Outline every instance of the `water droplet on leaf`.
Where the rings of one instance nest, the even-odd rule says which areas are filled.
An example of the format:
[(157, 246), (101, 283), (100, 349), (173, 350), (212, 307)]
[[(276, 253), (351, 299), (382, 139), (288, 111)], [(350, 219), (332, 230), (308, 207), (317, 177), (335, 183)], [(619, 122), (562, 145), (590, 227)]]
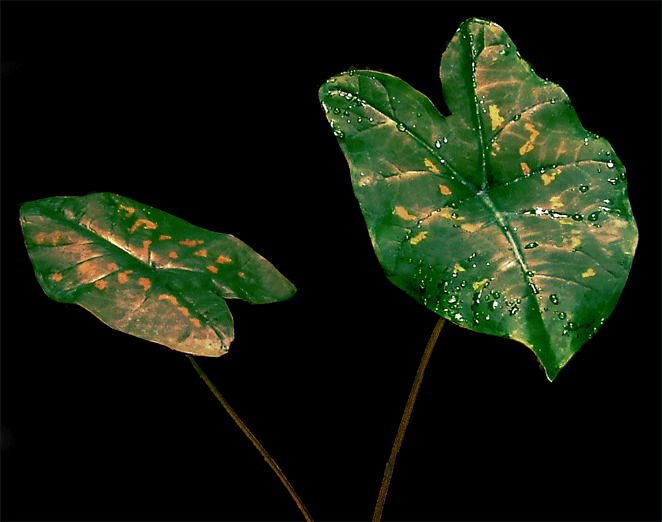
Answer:
[(557, 304), (559, 303), (559, 300), (557, 295), (555, 294), (551, 294), (549, 298), (552, 303), (556, 305)]
[(527, 244), (523, 247), (526, 249), (530, 249), (534, 248), (538, 246), (538, 243), (534, 242), (532, 242)]
[(611, 160), (610, 159), (607, 163), (607, 167), (609, 168), (613, 168), (614, 166), (614, 162)]
[(406, 131), (406, 127), (407, 128), (405, 124), (400, 122), (401, 123), (398, 123), (396, 127), (398, 130), (402, 132)]

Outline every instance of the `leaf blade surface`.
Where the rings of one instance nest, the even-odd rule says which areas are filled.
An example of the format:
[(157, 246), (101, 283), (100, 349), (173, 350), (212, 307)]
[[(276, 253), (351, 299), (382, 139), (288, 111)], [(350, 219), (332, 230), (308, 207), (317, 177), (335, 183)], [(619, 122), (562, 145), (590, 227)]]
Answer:
[(187, 353), (217, 357), (226, 353), (234, 337), (233, 319), (224, 299), (239, 298), (251, 303), (267, 303), (289, 299), (296, 291), (293, 285), (265, 259), (234, 236), (205, 230), (167, 213), (124, 197), (108, 193), (95, 193), (82, 197), (55, 197), (24, 203), (20, 210), (20, 220), (26, 245), (37, 279), (47, 295), (56, 301), (79, 304), (112, 328)]
[(320, 101), (349, 164), (353, 185), (376, 253), (390, 281), (444, 318), (476, 331), (518, 340), (533, 350), (551, 381), (587, 340), (592, 337), (613, 310), (625, 284), (639, 236), (627, 195), (625, 169), (607, 141), (585, 130), (562, 88), (537, 76), (501, 27), (486, 20), (470, 19), (461, 25), (442, 57), (440, 69), (444, 98), (452, 116), (443, 117), (427, 97), (391, 75), (374, 71), (353, 71), (330, 78), (320, 89)]

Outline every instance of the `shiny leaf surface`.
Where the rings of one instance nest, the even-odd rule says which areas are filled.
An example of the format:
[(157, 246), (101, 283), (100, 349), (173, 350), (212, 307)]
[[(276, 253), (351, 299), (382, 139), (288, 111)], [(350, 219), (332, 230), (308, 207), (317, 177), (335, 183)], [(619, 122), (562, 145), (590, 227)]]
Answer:
[(232, 235), (210, 232), (164, 212), (124, 197), (108, 193), (96, 193), (81, 197), (53, 197), (23, 204), (20, 210), (20, 220), (28, 252), (38, 280), (47, 295), (56, 301), (79, 304), (114, 329), (187, 353), (215, 357), (225, 354), (234, 336), (233, 319), (224, 299), (239, 298), (251, 303), (269, 303), (290, 298), (296, 291), (293, 285), (265, 259)]
[(442, 57), (440, 71), (444, 99), (452, 115), (443, 117), (427, 97), (392, 75), (369, 70), (353, 70), (328, 79), (319, 92), (321, 104), (350, 166), (352, 182), (376, 253), (388, 278), (420, 303), (458, 325), (480, 332), (519, 340), (535, 352), (550, 381), (596, 331), (615, 307), (629, 273), (639, 235), (627, 195), (626, 170), (608, 142), (583, 128), (567, 95), (558, 85), (537, 76), (502, 28), (486, 20), (470, 19), (460, 26)]

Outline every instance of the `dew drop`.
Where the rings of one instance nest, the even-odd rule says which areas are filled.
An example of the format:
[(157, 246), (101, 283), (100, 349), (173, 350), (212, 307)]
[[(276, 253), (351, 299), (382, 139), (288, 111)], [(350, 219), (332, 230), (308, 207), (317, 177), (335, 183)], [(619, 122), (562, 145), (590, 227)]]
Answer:
[(538, 288), (535, 284), (531, 283), (529, 283), (529, 285), (534, 295), (537, 295), (539, 292)]
[(401, 123), (398, 123), (396, 127), (398, 130), (402, 132), (406, 131), (406, 127), (407, 128), (405, 124), (400, 122)]
[(345, 133), (343, 131), (339, 130), (338, 130), (334, 132), (334, 134), (338, 139), (342, 139), (345, 137)]
[(566, 313), (564, 312), (558, 312), (557, 314), (560, 319), (565, 319), (566, 317)]
[(555, 294), (551, 294), (549, 298), (552, 303), (556, 305), (559, 303), (559, 300), (557, 295)]
[(434, 144), (437, 149), (441, 148), (441, 142), (438, 140), (436, 140)]
[(577, 221), (581, 221), (583, 220), (583, 216), (581, 214), (577, 213), (572, 216), (573, 221), (574, 220)]
[(571, 331), (575, 331), (578, 329), (578, 325), (572, 322), (568, 322), (566, 326), (567, 329)]
[(589, 142), (589, 138), (587, 137), (585, 137), (584, 140), (584, 145), (587, 146), (588, 146)]
[(599, 211), (595, 211), (597, 212), (592, 212), (588, 217), (587, 219), (590, 221), (594, 222), (597, 221), (598, 217), (600, 213)]
[(610, 159), (607, 163), (607, 167), (609, 168), (613, 168), (614, 166), (614, 162), (611, 160)]
[(523, 247), (526, 249), (530, 249), (534, 248), (538, 246), (538, 243), (534, 242), (532, 242), (527, 244)]
[(608, 178), (607, 180), (610, 184), (615, 185), (618, 183), (618, 178)]
[(446, 137), (444, 137), (442, 141), (444, 144), (448, 143), (448, 138)]
[(509, 310), (509, 311), (511, 315), (515, 315), (519, 312), (519, 308), (516, 306), (515, 306)]
[(590, 188), (586, 185), (583, 185), (579, 187), (580, 192), (582, 193), (586, 193), (589, 189)]

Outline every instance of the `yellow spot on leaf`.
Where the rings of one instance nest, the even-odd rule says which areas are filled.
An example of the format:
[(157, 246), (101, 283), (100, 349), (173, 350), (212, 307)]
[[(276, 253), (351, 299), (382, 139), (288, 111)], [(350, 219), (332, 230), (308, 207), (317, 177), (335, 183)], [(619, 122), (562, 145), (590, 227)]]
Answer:
[(177, 299), (173, 296), (165, 294), (162, 294), (159, 296), (159, 300), (165, 300), (169, 301), (172, 305), (176, 305), (178, 304)]
[(458, 263), (457, 262), (454, 266), (454, 271), (457, 272), (463, 272), (466, 270)]
[(543, 174), (542, 173), (541, 178), (543, 181), (544, 185), (548, 185), (555, 179), (556, 175), (560, 173), (560, 170), (557, 169), (550, 172), (550, 174)]
[(140, 278), (138, 282), (144, 289), (145, 291), (149, 290), (149, 289), (151, 286), (150, 280), (146, 278)]
[(189, 312), (187, 308), (183, 307), (178, 307), (178, 312), (179, 310), (181, 314), (185, 316), (189, 316)]
[(504, 118), (500, 116), (498, 106), (494, 105), (489, 105), (489, 113), (491, 121), (492, 131), (498, 128), (504, 123)]
[(227, 263), (233, 261), (228, 257), (223, 255), (219, 255), (216, 261), (216, 263), (223, 264), (223, 263)]
[(525, 143), (519, 150), (520, 155), (522, 155), (533, 150), (534, 147), (533, 142), (538, 138), (539, 133), (532, 124), (526, 123), (524, 126), (527, 131), (529, 131), (530, 135), (529, 139)]
[(472, 283), (472, 288), (473, 286), (474, 291), (476, 291), (484, 285), (488, 280), (488, 278), (486, 278), (482, 280), (477, 282)]
[(130, 207), (128, 207), (120, 204), (119, 207), (119, 209), (124, 210), (127, 212), (126, 217), (128, 217), (132, 215), (134, 213), (135, 209), (136, 208)]
[(60, 281), (64, 278), (63, 277), (60, 273), (55, 273), (51, 275), (50, 279), (54, 281)]
[(242, 272), (238, 272), (238, 276), (242, 278), (245, 278), (245, 274)]
[(172, 259), (176, 259), (178, 257), (176, 252), (173, 251), (169, 253), (169, 257)]
[(582, 277), (585, 278), (592, 277), (596, 275), (595, 271), (591, 268), (589, 268), (589, 269), (582, 273)]
[(159, 240), (166, 240), (171, 239), (171, 236), (163, 235), (162, 234), (159, 238)]
[(217, 273), (218, 271), (217, 267), (213, 266), (214, 265), (211, 265), (207, 266), (207, 268), (209, 271), (213, 273)]
[(456, 215), (447, 208), (443, 208), (438, 212), (433, 215), (436, 216), (442, 217), (447, 219), (458, 220), (464, 220), (465, 218)]
[(440, 191), (443, 195), (448, 195), (452, 194), (451, 190), (446, 186), (442, 185), (439, 185)]
[(416, 220), (417, 218), (416, 216), (409, 214), (407, 210), (404, 207), (400, 206), (396, 206), (393, 212), (393, 214), (398, 216), (406, 220)]
[(195, 251), (194, 255), (202, 257), (207, 257), (207, 251), (205, 250)]
[(471, 224), (468, 223), (466, 224), (461, 225), (461, 229), (462, 229), (468, 232), (474, 232), (479, 229), (483, 227), (483, 223)]
[(426, 237), (428, 233), (427, 231), (422, 231), (424, 232), (421, 232), (416, 236), (412, 238), (411, 239), (411, 243), (414, 245), (418, 244), (421, 241)]
[(193, 325), (198, 328), (201, 326), (200, 321), (196, 318), (191, 318), (190, 320)]
[(97, 289), (101, 290), (105, 289), (108, 285), (107, 281), (103, 280), (97, 280), (94, 284)]
[(528, 176), (530, 172), (530, 168), (529, 167), (526, 163), (522, 162), (520, 165), (524, 174)]
[(135, 232), (135, 231), (139, 226), (144, 225), (146, 230), (147, 229), (153, 229), (157, 228), (157, 224), (153, 222), (146, 219), (138, 219), (134, 224), (128, 231), (131, 233)]
[(574, 236), (570, 238), (571, 239), (565, 238), (563, 240), (564, 250), (571, 252), (575, 250), (581, 243), (581, 241), (578, 237)]
[(431, 172), (438, 174), (440, 173), (439, 169), (435, 166), (433, 162), (427, 158), (425, 158), (424, 163), (428, 168)]
[(125, 284), (128, 280), (128, 274), (132, 273), (132, 271), (130, 270), (128, 270), (124, 272), (118, 273), (118, 282), (121, 284)]
[(107, 266), (108, 270), (109, 270), (113, 271), (118, 269), (118, 265), (114, 263), (109, 263)]
[(552, 196), (549, 201), (551, 205), (551, 210), (556, 210), (564, 206), (564, 205), (561, 201), (561, 196)]

